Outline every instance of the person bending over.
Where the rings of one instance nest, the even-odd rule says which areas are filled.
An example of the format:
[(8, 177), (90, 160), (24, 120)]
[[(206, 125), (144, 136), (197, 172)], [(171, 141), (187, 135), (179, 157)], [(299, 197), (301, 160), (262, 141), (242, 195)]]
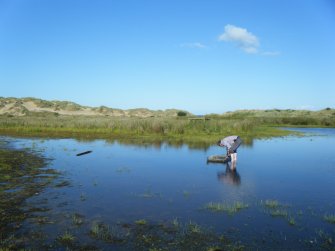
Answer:
[(230, 157), (231, 161), (235, 163), (237, 160), (237, 148), (241, 145), (242, 141), (240, 137), (238, 136), (228, 136), (217, 142), (217, 145), (222, 147), (226, 147), (227, 153), (227, 157)]

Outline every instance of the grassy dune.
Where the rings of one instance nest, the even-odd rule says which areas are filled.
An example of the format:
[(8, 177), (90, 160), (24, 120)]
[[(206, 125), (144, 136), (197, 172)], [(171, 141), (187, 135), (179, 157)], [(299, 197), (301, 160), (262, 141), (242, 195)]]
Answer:
[(224, 119), (233, 120), (257, 120), (259, 124), (278, 126), (297, 126), (301, 127), (305, 126), (310, 127), (335, 127), (335, 109), (327, 108), (319, 111), (299, 110), (293, 110), (289, 109), (283, 110), (278, 109), (268, 110), (243, 110), (232, 112), (228, 112), (222, 115), (218, 115), (214, 114), (210, 115), (206, 115), (210, 118)]
[(288, 131), (281, 130), (277, 127), (335, 127), (335, 109), (328, 108), (318, 111), (290, 110), (243, 110), (232, 112), (228, 112), (222, 115), (214, 114), (210, 114), (200, 118), (193, 116), (188, 113), (183, 113), (182, 116), (152, 116), (148, 117), (128, 116), (111, 116), (63, 115), (55, 113), (45, 112), (30, 112), (23, 116), (16, 116), (8, 114), (0, 115), (0, 134), (7, 135), (49, 137), (63, 137), (92, 138), (140, 140), (147, 142), (152, 142), (162, 140), (207, 143), (212, 143), (224, 136), (229, 135), (240, 135), (246, 143), (253, 138), (259, 138), (289, 135)]

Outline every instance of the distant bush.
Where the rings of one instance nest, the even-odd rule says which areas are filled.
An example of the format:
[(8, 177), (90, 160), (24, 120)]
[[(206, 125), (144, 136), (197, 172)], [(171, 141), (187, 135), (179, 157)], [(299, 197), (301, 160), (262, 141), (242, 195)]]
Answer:
[(183, 111), (179, 111), (177, 114), (178, 117), (186, 116), (187, 114), (187, 113)]

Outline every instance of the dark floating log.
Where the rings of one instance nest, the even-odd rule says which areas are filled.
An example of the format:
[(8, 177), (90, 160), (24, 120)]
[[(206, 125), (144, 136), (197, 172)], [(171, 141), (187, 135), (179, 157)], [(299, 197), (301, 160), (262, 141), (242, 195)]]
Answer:
[(86, 151), (84, 152), (82, 152), (75, 155), (78, 156), (79, 156), (91, 153), (93, 151)]

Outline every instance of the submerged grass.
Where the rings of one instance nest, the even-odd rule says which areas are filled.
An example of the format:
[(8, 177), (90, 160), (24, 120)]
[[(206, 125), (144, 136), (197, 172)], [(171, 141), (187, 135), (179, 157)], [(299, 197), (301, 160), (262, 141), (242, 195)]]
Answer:
[(72, 223), (77, 226), (82, 225), (84, 222), (84, 216), (77, 213), (76, 213), (72, 215)]
[(278, 208), (280, 204), (279, 203), (277, 200), (267, 200), (264, 202), (264, 206), (272, 209)]
[[(36, 211), (40, 212), (49, 210), (46, 208), (27, 208), (26, 203), (25, 205), (27, 199), (40, 193), (45, 188), (51, 185), (52, 181), (59, 175), (54, 169), (45, 169), (47, 162), (47, 160), (27, 150), (0, 149), (0, 216), (1, 214), (0, 228), (1, 238), (5, 238), (21, 227), (22, 223), (28, 216), (33, 214)], [(39, 218), (41, 219), (40, 223), (44, 223), (46, 218)]]
[(226, 212), (231, 215), (232, 215), (243, 209), (245, 209), (249, 207), (248, 204), (246, 204), (242, 202), (234, 202), (233, 204), (219, 203), (210, 202), (204, 206), (204, 209), (214, 212)]
[(323, 218), (326, 222), (328, 222), (332, 224), (335, 224), (335, 214), (325, 214)]
[(293, 226), (296, 225), (295, 219), (291, 216), (290, 217), (289, 215), (288, 220), (289, 225)]
[(271, 211), (270, 210), (270, 215), (273, 217), (286, 217), (288, 216), (288, 212), (286, 210), (282, 209), (276, 209)]
[(75, 236), (70, 233), (67, 230), (63, 235), (59, 236), (58, 241), (65, 244), (73, 242), (75, 240)]
[(140, 219), (140, 220), (135, 221), (135, 224), (140, 225), (146, 225), (147, 223), (148, 222), (144, 219)]

